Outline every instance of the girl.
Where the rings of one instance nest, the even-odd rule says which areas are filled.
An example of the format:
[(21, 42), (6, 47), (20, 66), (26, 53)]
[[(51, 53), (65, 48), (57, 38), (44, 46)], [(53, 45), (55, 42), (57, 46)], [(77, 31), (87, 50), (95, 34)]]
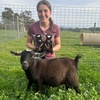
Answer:
[(42, 0), (40, 1), (39, 1), (37, 5), (37, 9), (39, 21), (36, 22), (31, 24), (29, 27), (28, 32), (26, 46), (27, 44), (27, 47), (34, 50), (36, 46), (34, 45), (33, 46), (32, 42), (34, 39), (34, 44), (35, 44), (36, 41), (35, 40), (34, 35), (39, 34), (43, 35), (44, 36), (47, 34), (52, 34), (53, 38), (52, 36), (52, 42), (54, 42), (54, 46), (52, 51), (53, 51), (52, 55), (51, 53), (47, 53), (45, 56), (46, 60), (47, 59), (55, 58), (55, 51), (59, 50), (61, 48), (60, 35), (60, 28), (55, 24), (54, 23), (51, 18), (52, 9), (51, 8), (51, 4), (46, 0)]

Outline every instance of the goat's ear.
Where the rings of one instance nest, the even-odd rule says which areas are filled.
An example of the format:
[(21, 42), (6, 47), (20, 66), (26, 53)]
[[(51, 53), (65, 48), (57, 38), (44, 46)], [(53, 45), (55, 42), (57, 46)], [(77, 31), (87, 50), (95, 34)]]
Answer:
[(16, 56), (21, 56), (22, 52), (16, 52), (10, 51), (10, 53)]
[(42, 52), (41, 54), (40, 52), (40, 57), (41, 57), (45, 56), (46, 52)]
[(34, 51), (34, 56), (38, 57), (42, 57), (45, 56), (46, 52), (39, 53), (35, 52)]

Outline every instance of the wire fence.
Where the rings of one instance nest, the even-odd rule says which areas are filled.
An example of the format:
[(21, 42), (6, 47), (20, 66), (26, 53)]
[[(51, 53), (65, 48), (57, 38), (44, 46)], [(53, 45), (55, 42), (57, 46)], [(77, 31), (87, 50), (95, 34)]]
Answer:
[[(95, 66), (98, 68), (100, 59), (99, 59), (98, 55), (100, 54), (100, 46), (95, 46), (95, 50), (94, 51), (94, 46), (90, 48), (85, 48), (81, 46), (79, 49), (78, 45), (79, 47), (80, 38), (79, 40), (81, 33), (87, 32), (86, 33), (100, 33), (100, 12), (100, 7), (79, 7), (54, 6), (52, 8), (52, 16), (51, 16), (54, 22), (55, 23), (59, 25), (61, 29), (61, 37), (62, 49), (64, 46), (64, 49), (71, 49), (67, 47), (69, 46), (73, 46), (75, 48), (73, 48), (71, 52), (76, 52), (83, 53), (83, 55), (86, 55), (88, 53), (84, 53), (88, 51), (89, 52), (88, 56), (89, 55), (88, 59), (85, 59), (84, 63), (89, 62), (90, 65)], [(38, 20), (37, 12), (36, 10), (36, 6), (30, 5), (19, 5), (21, 6), (15, 5), (0, 5), (0, 43), (2, 43), (15, 39), (25, 36), (27, 32), (28, 25), (32, 22), (34, 22)], [(100, 34), (99, 35), (99, 37), (94, 38), (98, 43), (98, 40), (100, 45), (100, 42)], [(59, 56), (63, 56), (62, 52)], [(94, 53), (94, 55), (93, 55), (91, 51), (95, 52)], [(88, 40), (91, 38), (89, 35)], [(96, 56), (97, 54), (97, 58)], [(92, 60), (92, 64), (91, 62)], [(81, 49), (82, 48), (84, 49)]]
[[(67, 31), (84, 32), (99, 32), (100, 30), (100, 7), (78, 7), (56, 6), (52, 6), (52, 16), (51, 16), (54, 22), (60, 26), (61, 30)], [(36, 8), (36, 6), (32, 5), (0, 5), (0, 36), (1, 38), (5, 36), (5, 37), (9, 36), (9, 34), (15, 38), (17, 38), (21, 36), (24, 36), (25, 29), (27, 30), (27, 28), (30, 22), (35, 21), (39, 20), (38, 19)], [(24, 21), (17, 20), (17, 16), (18, 17)], [(22, 31), (23, 29), (24, 31)]]

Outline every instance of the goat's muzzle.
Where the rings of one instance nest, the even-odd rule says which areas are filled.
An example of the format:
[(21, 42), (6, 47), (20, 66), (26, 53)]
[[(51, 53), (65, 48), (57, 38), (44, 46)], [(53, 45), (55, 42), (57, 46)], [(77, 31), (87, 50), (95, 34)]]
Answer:
[(27, 61), (23, 61), (22, 64), (22, 68), (23, 70), (27, 70), (29, 66), (28, 62)]

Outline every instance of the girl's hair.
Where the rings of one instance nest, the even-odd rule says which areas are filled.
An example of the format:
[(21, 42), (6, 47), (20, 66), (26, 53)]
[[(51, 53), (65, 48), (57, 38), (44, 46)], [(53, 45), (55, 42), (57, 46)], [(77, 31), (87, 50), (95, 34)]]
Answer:
[[(38, 2), (37, 7), (37, 12), (39, 7), (42, 3), (43, 4), (45, 5), (49, 8), (50, 12), (52, 10), (51, 5), (47, 0), (42, 0)], [(53, 26), (53, 21), (51, 17), (49, 18), (50, 24), (51, 29)]]

